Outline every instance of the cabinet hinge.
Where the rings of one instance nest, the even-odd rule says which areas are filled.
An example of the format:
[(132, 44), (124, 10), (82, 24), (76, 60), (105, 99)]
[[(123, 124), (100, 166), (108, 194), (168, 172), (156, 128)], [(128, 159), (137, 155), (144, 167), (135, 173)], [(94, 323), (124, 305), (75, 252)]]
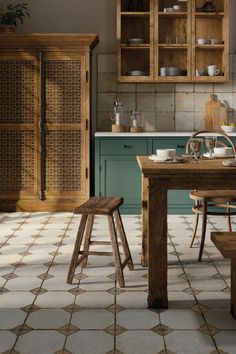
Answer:
[(88, 84), (89, 80), (89, 73), (90, 72), (86, 71), (86, 81)]
[(89, 122), (87, 118), (86, 120), (86, 130), (90, 129), (89, 128)]
[(87, 180), (88, 178), (88, 168), (86, 168), (85, 172), (85, 176)]

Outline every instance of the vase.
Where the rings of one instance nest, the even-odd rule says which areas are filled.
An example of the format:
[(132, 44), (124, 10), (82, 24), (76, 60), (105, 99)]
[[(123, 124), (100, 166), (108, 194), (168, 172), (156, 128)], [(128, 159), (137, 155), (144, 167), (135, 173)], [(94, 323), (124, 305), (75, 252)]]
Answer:
[(1, 24), (0, 27), (0, 32), (3, 33), (14, 33), (16, 29), (16, 26), (14, 25), (9, 25)]

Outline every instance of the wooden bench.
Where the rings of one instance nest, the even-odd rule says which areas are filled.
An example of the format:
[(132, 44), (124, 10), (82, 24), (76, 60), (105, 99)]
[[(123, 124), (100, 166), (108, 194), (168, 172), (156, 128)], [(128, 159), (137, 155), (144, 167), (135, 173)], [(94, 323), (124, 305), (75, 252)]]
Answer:
[[(90, 199), (80, 206), (75, 209), (74, 214), (82, 214), (82, 215), (77, 235), (73, 253), (67, 277), (67, 283), (72, 283), (76, 267), (81, 264), (86, 268), (87, 260), (89, 255), (98, 255), (109, 256), (113, 254), (117, 279), (120, 287), (125, 287), (123, 269), (128, 264), (129, 269), (133, 270), (133, 264), (123, 225), (119, 210), (119, 206), (123, 203), (123, 198), (119, 197), (91, 197)], [(92, 230), (95, 215), (106, 215), (108, 219), (109, 230), (110, 232), (111, 242), (107, 241), (91, 241)], [(113, 252), (107, 252), (89, 251), (89, 247), (91, 244), (96, 245), (111, 245)], [(122, 263), (119, 250), (119, 244), (122, 245), (125, 256), (125, 258)], [(85, 231), (83, 250), (81, 250), (81, 246), (84, 234)], [(117, 231), (121, 242), (118, 242)]]
[(224, 258), (230, 258), (231, 260), (231, 311), (234, 318), (236, 318), (236, 232), (212, 232), (211, 235), (211, 239), (214, 244), (215, 244), (216, 248), (220, 251)]

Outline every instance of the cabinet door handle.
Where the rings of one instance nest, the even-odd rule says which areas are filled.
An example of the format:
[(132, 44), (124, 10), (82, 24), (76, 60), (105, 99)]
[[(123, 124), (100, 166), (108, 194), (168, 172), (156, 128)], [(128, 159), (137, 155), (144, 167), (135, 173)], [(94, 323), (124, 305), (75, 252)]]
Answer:
[(180, 148), (185, 149), (185, 145), (177, 145), (176, 148)]
[(124, 149), (128, 149), (133, 148), (131, 147), (133, 146), (124, 144), (123, 147)]

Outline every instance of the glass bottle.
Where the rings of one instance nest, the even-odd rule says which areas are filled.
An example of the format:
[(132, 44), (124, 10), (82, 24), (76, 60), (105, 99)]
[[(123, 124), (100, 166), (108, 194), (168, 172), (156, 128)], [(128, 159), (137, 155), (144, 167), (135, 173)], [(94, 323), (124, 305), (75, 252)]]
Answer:
[(121, 102), (119, 102), (115, 101), (114, 104), (113, 111), (110, 118), (111, 118), (111, 120), (115, 122), (115, 125), (119, 125), (117, 126), (123, 125), (123, 106)]

